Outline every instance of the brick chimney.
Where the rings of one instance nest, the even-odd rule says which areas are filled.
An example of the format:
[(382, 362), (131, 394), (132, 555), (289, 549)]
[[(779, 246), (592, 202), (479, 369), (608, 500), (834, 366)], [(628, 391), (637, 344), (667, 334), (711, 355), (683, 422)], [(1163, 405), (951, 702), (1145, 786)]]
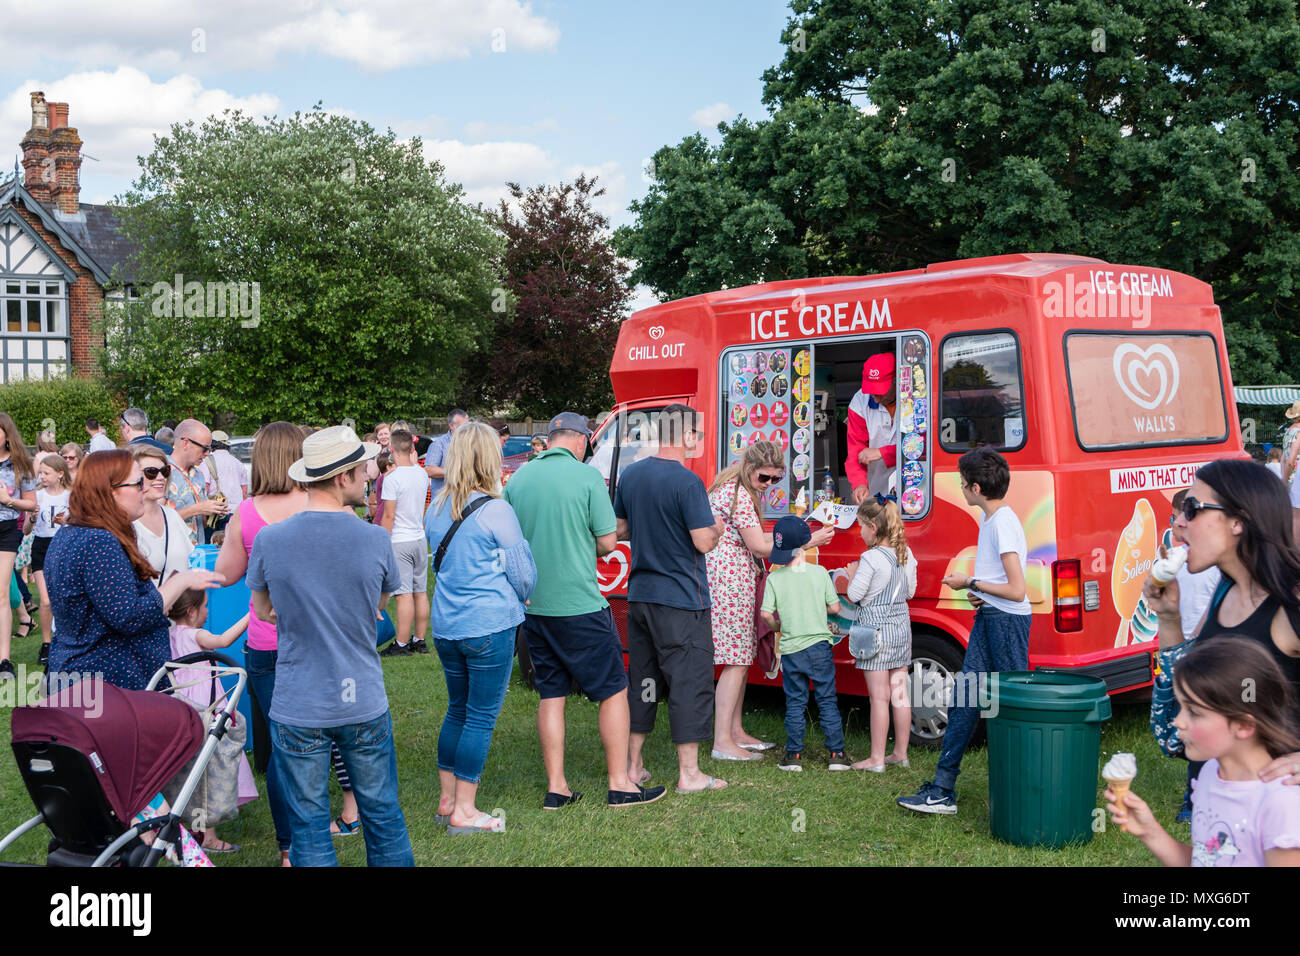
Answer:
[(30, 94), (32, 115), (31, 127), (21, 141), (24, 186), (35, 199), (45, 203), (50, 203), (55, 174), (54, 162), (49, 158), (50, 136), (48, 117), (48, 107), (43, 92), (37, 91)]
[(75, 215), (79, 210), (79, 170), (82, 162), (81, 153), (82, 142), (75, 128), (68, 126), (69, 107), (67, 103), (46, 102), (44, 93), (31, 92), (32, 126), (22, 140), (24, 184), (31, 196), (46, 204), (55, 206), (64, 214)]

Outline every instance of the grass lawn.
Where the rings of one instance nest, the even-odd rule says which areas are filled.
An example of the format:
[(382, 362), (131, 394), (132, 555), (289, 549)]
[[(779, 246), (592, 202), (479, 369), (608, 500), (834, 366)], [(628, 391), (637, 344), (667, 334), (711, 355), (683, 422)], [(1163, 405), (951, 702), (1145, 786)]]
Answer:
[[(921, 816), (895, 806), (895, 797), (915, 792), (934, 772), (938, 751), (913, 748), (910, 768), (875, 774), (828, 771), (819, 727), (809, 726), (803, 774), (781, 773), (771, 752), (758, 764), (711, 762), (704, 743), (702, 768), (731, 783), (724, 791), (686, 796), (672, 793), (676, 765), (663, 706), (645, 752), (653, 783), (669, 785), (669, 795), (653, 805), (612, 811), (604, 805), (606, 783), (594, 704), (576, 696), (569, 699), (567, 775), (571, 787), (587, 794), (583, 802), (553, 813), (539, 809), (546, 788), (535, 724), (537, 697), (514, 677), (490, 749), (478, 801), (480, 809), (504, 813), (506, 833), (450, 838), (433, 821), (437, 800), (436, 741), (447, 698), (439, 661), (435, 653), (383, 663), (395, 730), (402, 803), (418, 865), (890, 865), (1131, 866), (1156, 864), (1139, 841), (1110, 826), (1085, 845), (1057, 851), (1016, 847), (996, 841), (989, 832), (987, 753), (982, 747), (967, 754), (958, 784), (959, 814), (947, 817)], [(1176, 839), (1189, 840), (1189, 827), (1172, 822), (1181, 801), (1187, 764), (1161, 756), (1149, 732), (1147, 703), (1115, 700), (1113, 718), (1102, 726), (1102, 760), (1116, 751), (1134, 751), (1140, 764), (1136, 788)], [(218, 865), (276, 865), (278, 854), (264, 797), (244, 806), (238, 819), (219, 828), (221, 837), (244, 845), (241, 853), (213, 858)], [(34, 813), (10, 751), (8, 708), (0, 709), (0, 835)], [(763, 738), (783, 743), (784, 697), (777, 689), (750, 687), (746, 702), (746, 728)], [(856, 760), (868, 754), (866, 700), (841, 698), (849, 755)], [(6, 862), (43, 862), (47, 832), (42, 827), (5, 852)], [(341, 865), (364, 865), (364, 840), (352, 837), (335, 839)], [(39, 637), (14, 641), (14, 662), (35, 666)]]

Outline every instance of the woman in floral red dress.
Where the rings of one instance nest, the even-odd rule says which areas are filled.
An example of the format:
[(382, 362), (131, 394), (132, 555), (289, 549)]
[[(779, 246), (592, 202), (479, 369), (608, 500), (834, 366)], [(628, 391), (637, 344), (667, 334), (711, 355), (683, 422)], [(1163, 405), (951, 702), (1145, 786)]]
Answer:
[[(712, 755), (714, 759), (744, 761), (761, 759), (761, 752), (774, 748), (777, 744), (760, 740), (745, 732), (742, 725), (743, 702), (747, 672), (755, 657), (754, 617), (757, 579), (762, 559), (770, 555), (773, 544), (771, 535), (762, 531), (759, 502), (784, 474), (784, 455), (778, 444), (760, 440), (748, 446), (740, 461), (718, 474), (708, 492), (714, 513), (723, 520), (726, 529), (717, 546), (706, 555), (716, 664), (724, 666), (715, 693), (715, 729)], [(809, 547), (822, 547), (832, 539), (835, 529), (827, 526), (814, 534)]]

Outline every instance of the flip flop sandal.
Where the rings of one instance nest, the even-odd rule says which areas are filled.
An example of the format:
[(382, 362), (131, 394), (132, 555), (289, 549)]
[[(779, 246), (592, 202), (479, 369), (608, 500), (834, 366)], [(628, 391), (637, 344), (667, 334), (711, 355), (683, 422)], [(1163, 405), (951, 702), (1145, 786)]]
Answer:
[(757, 744), (737, 744), (742, 749), (754, 752), (764, 752), (775, 749), (777, 745), (775, 742), (763, 741)]
[[(689, 789), (684, 789), (679, 786), (675, 788), (678, 794), (691, 794), (723, 789), (728, 785), (725, 782), (708, 775), (708, 782), (703, 788)], [(714, 786), (719, 783), (723, 786)]]
[(629, 773), (629, 780), (636, 785), (645, 785), (652, 778), (649, 769), (643, 766), (641, 776), (638, 778), (633, 778)]
[(435, 825), (445, 827), (449, 825), (450, 814), (435, 813), (434, 818)]
[(451, 835), (461, 835), (502, 832), (505, 828), (505, 823), (503, 819), (485, 814), (480, 814), (473, 824), (466, 826), (448, 826), (447, 833)]
[(361, 830), (361, 824), (359, 819), (351, 822), (345, 821), (341, 816), (335, 819), (334, 824), (338, 829), (338, 832), (330, 834), (335, 837), (346, 836), (351, 836), (359, 834)]
[(200, 844), (200, 848), (207, 854), (225, 854), (238, 852), (243, 848), (239, 845), (223, 841), (223, 848), (204, 846)]

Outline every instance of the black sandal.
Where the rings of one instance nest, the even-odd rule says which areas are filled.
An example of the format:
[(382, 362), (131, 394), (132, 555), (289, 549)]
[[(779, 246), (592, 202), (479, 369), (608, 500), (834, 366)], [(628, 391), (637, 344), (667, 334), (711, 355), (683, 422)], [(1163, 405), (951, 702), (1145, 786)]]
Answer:
[[(27, 622), (15, 622), (13, 626), (13, 636), (16, 638), (24, 638), (30, 635), (32, 630), (35, 626), (35, 620), (30, 620)], [(19, 628), (25, 628), (25, 630), (19, 631)]]

